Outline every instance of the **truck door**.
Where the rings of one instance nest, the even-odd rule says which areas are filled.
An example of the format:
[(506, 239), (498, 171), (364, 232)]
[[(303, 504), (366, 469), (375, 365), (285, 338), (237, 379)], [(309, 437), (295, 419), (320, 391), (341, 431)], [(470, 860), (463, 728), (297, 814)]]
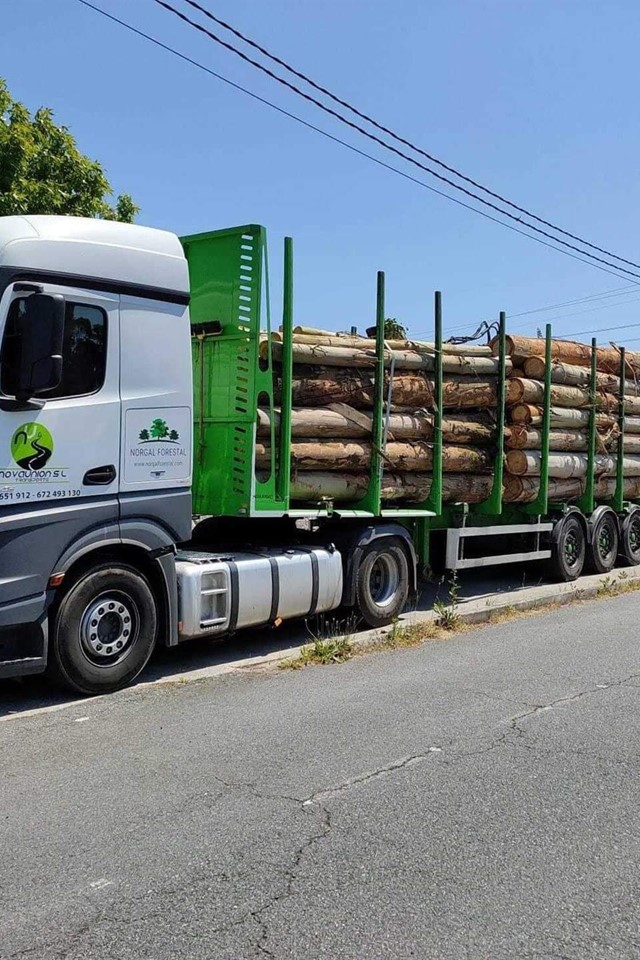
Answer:
[[(131, 530), (142, 521), (162, 527), (177, 542), (190, 538), (191, 528), (192, 420), (192, 380), (190, 331), (188, 310), (184, 304), (141, 298), (123, 294), (121, 298), (121, 418), (120, 514), (123, 536), (127, 527)], [(143, 534), (138, 526), (138, 537)]]
[[(40, 284), (42, 292), (64, 296), (64, 325), (61, 380), (58, 386), (26, 409), (11, 409), (11, 402), (3, 402), (0, 411), (0, 546), (7, 560), (0, 577), (1, 599), (9, 601), (41, 592), (58, 557), (83, 530), (117, 522), (120, 440), (119, 353), (119, 297), (51, 284)], [(18, 284), (4, 292), (1, 311), (6, 318), (0, 351), (0, 392), (5, 398), (14, 396), (15, 365), (11, 361), (11, 343), (28, 295), (24, 285)]]

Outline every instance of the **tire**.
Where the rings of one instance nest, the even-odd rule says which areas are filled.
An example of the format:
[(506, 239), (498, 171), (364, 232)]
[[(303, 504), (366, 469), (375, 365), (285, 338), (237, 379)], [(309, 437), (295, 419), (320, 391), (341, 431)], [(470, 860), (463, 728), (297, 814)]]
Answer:
[(82, 574), (65, 593), (54, 615), (49, 652), (50, 666), (55, 677), (67, 687), (84, 694), (96, 694), (113, 692), (131, 683), (145, 667), (154, 648), (158, 625), (158, 616), (156, 600), (146, 578), (127, 564), (105, 563)]
[(631, 565), (636, 565), (640, 564), (640, 509), (632, 509), (624, 518), (621, 525), (620, 548), (620, 552), (623, 558)]
[(555, 577), (559, 580), (566, 582), (575, 580), (581, 575), (584, 566), (586, 551), (586, 537), (584, 527), (580, 519), (572, 513), (559, 521), (553, 533), (552, 546), (551, 568)]
[(356, 602), (358, 610), (366, 623), (373, 628), (388, 625), (401, 614), (407, 601), (409, 590), (409, 568), (406, 554), (396, 541), (385, 538), (370, 545), (363, 553), (356, 576)]
[(592, 530), (591, 542), (588, 547), (586, 558), (586, 565), (590, 573), (604, 574), (611, 571), (615, 565), (618, 553), (619, 543), (619, 532), (617, 518), (613, 511), (608, 510), (603, 512), (596, 522)]

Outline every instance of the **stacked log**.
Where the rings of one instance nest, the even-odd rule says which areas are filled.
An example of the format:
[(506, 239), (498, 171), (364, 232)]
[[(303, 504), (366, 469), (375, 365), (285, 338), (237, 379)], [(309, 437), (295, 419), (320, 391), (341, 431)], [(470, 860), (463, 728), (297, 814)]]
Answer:
[[(296, 326), (292, 343), (293, 365), (291, 433), (291, 500), (298, 503), (357, 502), (368, 491), (371, 463), (379, 458), (382, 464), (382, 501), (397, 504), (420, 503), (427, 499), (432, 485), (433, 449), (436, 415), (435, 348), (433, 343), (398, 340), (386, 341), (384, 358), (385, 440), (379, 452), (372, 444), (376, 357), (376, 343), (371, 339)], [(480, 503), (491, 493), (496, 452), (496, 415), (499, 362), (489, 346), (443, 345), (443, 501), (448, 502)], [(266, 476), (272, 462), (271, 440), (279, 436), (280, 423), (282, 336), (278, 333), (260, 342), (260, 356), (274, 363), (276, 410), (258, 408), (255, 453), (257, 476)]]
[[(585, 492), (588, 468), (589, 433), (592, 413), (591, 380), (592, 348), (586, 344), (561, 340), (551, 340), (550, 396), (551, 404), (548, 469), (548, 498), (550, 502), (568, 502), (579, 499)], [(543, 410), (545, 395), (545, 339), (513, 336), (507, 338), (507, 348), (512, 364), (512, 374), (507, 385), (507, 415), (510, 426), (506, 442), (503, 498), (506, 502), (531, 503), (536, 499), (540, 486)], [(596, 350), (595, 401), (596, 448), (594, 459), (595, 496), (602, 499), (613, 497), (619, 441), (618, 415), (621, 392), (620, 353), (614, 346)], [(635, 497), (640, 489), (640, 353), (627, 353), (624, 378), (625, 434), (623, 445), (624, 496)], [(494, 341), (491, 348), (497, 356), (498, 342)]]

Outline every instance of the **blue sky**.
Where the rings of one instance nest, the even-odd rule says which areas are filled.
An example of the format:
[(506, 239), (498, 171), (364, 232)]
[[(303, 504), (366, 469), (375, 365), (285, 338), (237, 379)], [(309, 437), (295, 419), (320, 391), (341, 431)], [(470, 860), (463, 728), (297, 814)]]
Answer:
[[(376, 269), (387, 271), (388, 309), (417, 337), (431, 330), (433, 289), (443, 290), (446, 331), (466, 332), (501, 309), (514, 314), (632, 284), (560, 255), (447, 201), (318, 136), (98, 16), (74, 0), (3, 0), (0, 69), (14, 95), (32, 108), (45, 104), (73, 131), (83, 151), (102, 162), (116, 191), (130, 192), (141, 207), (139, 221), (183, 234), (248, 222), (262, 222), (269, 230), (273, 308), (279, 314), (282, 237), (292, 234), (295, 244), (295, 322), (340, 330), (355, 324), (361, 329), (373, 322)], [(311, 76), (428, 151), (522, 205), (604, 247), (640, 263), (638, 212), (640, 205), (637, 44), (640, 33), (640, 7), (635, 0), (385, 0), (203, 0), (211, 9)], [(147, 0), (96, 0), (97, 4), (259, 94), (393, 163), (390, 157), (305, 104)], [(640, 293), (631, 288), (618, 296), (512, 319), (514, 327), (528, 333), (550, 318), (559, 334), (638, 322), (632, 330), (595, 335), (640, 344)]]

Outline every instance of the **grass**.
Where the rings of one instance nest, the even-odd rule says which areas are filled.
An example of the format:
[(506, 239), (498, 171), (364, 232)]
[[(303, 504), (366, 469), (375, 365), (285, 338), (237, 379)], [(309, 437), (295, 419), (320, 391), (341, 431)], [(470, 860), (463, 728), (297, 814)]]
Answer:
[(433, 609), (436, 616), (436, 622), (438, 626), (447, 631), (454, 631), (460, 626), (460, 616), (458, 611), (459, 599), (459, 585), (457, 572), (454, 572), (449, 581), (449, 603), (437, 599), (433, 605)]
[(434, 618), (417, 623), (403, 624), (397, 619), (385, 633), (372, 639), (355, 640), (358, 619), (353, 615), (345, 620), (332, 619), (321, 622), (312, 636), (312, 643), (304, 646), (296, 657), (281, 661), (281, 669), (298, 669), (315, 664), (342, 663), (355, 657), (370, 653), (390, 651), (422, 646), (425, 642), (448, 638), (454, 634), (533, 616), (566, 606), (598, 598), (604, 599), (640, 591), (640, 579), (630, 578), (626, 571), (622, 570), (615, 575), (603, 576), (595, 596), (568, 595), (561, 600), (544, 602), (520, 610), (516, 605), (506, 605), (488, 612), (488, 616), (479, 622), (465, 621), (458, 610), (458, 586), (454, 577), (450, 583), (449, 602), (437, 601), (433, 604)]
[(358, 625), (357, 617), (353, 614), (345, 618), (329, 617), (323, 614), (315, 619), (312, 627), (308, 620), (306, 626), (313, 642), (302, 647), (298, 656), (284, 661), (279, 665), (283, 668), (299, 669), (312, 664), (319, 664), (342, 663), (350, 659), (354, 653), (353, 635)]

